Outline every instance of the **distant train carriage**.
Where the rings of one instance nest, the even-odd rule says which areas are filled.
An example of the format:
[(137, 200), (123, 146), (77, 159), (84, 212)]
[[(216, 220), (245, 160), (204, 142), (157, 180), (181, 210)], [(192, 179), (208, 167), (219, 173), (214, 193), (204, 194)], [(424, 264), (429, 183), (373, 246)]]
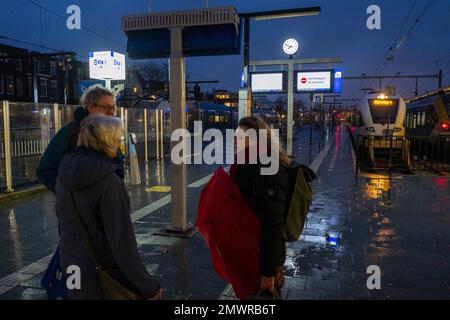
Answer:
[(362, 125), (357, 129), (356, 134), (358, 151), (358, 155), (362, 155), (364, 159), (370, 161), (370, 165), (377, 165), (387, 160), (391, 163), (398, 164), (402, 162), (408, 165), (409, 161), (408, 157), (409, 155), (408, 151), (409, 145), (405, 138), (405, 131), (404, 122), (406, 111), (405, 101), (399, 96), (388, 96), (376, 93), (366, 95), (360, 102), (359, 107), (362, 120)]
[(411, 144), (411, 150), (414, 157), (413, 160), (423, 166), (440, 171), (450, 169), (450, 87), (438, 90), (411, 99), (407, 101), (407, 107), (405, 124), (407, 137)]
[(202, 121), (203, 129), (215, 128), (221, 130), (236, 128), (237, 124), (237, 120), (238, 114), (234, 108), (228, 107), (222, 104), (210, 103), (200, 103), (200, 117), (201, 118), (197, 119)]
[(434, 141), (438, 138), (444, 136), (450, 136), (450, 87), (445, 90), (441, 90), (427, 95), (416, 97), (407, 101), (406, 110), (406, 119), (405, 123), (407, 136), (418, 138), (430, 141)]

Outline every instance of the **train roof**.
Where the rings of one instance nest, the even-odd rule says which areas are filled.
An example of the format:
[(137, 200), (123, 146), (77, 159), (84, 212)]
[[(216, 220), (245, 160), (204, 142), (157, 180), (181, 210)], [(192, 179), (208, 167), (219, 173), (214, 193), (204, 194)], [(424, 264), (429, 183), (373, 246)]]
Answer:
[(206, 111), (210, 110), (211, 111), (230, 111), (231, 108), (228, 107), (222, 104), (204, 102), (200, 104), (200, 109)]
[[(446, 95), (450, 94), (450, 86), (446, 86), (448, 87), (438, 89), (434, 91), (421, 95), (414, 97), (410, 99), (405, 100), (406, 103), (410, 103), (422, 100), (426, 101), (431, 100), (434, 96), (442, 94)], [(431, 99), (427, 99), (430, 98), (432, 98)]]

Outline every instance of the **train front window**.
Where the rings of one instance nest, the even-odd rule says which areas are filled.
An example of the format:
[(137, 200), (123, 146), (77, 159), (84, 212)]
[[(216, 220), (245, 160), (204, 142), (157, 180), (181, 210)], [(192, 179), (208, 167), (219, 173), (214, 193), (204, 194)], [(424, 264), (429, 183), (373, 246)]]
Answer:
[(445, 93), (442, 97), (443, 102), (446, 108), (447, 113), (449, 118), (450, 118), (450, 95), (448, 92), (446, 95)]
[(449, 119), (450, 117), (450, 101), (446, 104), (446, 108)]
[(438, 114), (437, 113), (434, 107), (434, 105), (430, 105), (429, 108), (430, 115), (433, 125), (437, 123), (439, 120)]
[(399, 102), (398, 99), (368, 99), (369, 108), (373, 119), (373, 123), (385, 124), (390, 123), (394, 123), (396, 119), (397, 115)]

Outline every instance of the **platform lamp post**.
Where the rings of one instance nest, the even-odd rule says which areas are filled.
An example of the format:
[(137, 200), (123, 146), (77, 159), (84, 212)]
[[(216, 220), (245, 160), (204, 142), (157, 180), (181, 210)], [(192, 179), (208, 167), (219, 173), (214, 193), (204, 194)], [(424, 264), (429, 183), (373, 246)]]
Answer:
[(319, 15), (321, 11), (321, 7), (317, 6), (318, 7), (311, 7), (280, 10), (272, 11), (256, 12), (240, 13), (239, 15), (243, 23), (244, 28), (243, 32), (244, 36), (243, 47), (243, 70), (241, 88), (239, 92), (239, 118), (251, 114), (251, 90), (249, 80), (250, 50), (250, 35), (251, 21), (252, 17), (256, 21), (288, 18)]

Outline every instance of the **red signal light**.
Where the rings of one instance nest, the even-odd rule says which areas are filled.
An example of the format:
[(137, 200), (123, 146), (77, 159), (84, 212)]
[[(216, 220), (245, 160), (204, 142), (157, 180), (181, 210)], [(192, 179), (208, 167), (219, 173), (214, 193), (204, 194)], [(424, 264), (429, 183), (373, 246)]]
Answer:
[(441, 123), (440, 126), (441, 129), (445, 130), (449, 130), (450, 128), (450, 124), (448, 123)]

